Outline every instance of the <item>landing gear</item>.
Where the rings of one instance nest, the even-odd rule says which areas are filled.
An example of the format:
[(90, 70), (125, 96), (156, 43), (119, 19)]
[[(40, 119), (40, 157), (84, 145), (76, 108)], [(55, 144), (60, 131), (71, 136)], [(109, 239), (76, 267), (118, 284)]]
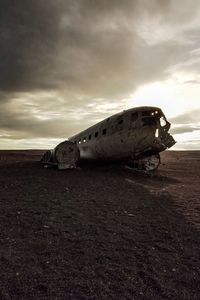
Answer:
[(149, 156), (136, 160), (133, 162), (134, 168), (138, 169), (139, 170), (151, 171), (155, 170), (159, 167), (160, 163), (160, 156), (159, 154), (155, 154), (150, 156)]
[(157, 169), (160, 164), (160, 156), (159, 154), (155, 154), (155, 155), (150, 156), (143, 159), (142, 160), (142, 165), (144, 170), (148, 171), (152, 171), (156, 169)]

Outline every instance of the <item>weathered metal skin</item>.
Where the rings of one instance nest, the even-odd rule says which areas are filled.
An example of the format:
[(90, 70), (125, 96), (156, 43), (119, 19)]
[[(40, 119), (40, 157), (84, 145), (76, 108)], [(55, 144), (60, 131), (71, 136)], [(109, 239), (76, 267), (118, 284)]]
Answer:
[[(138, 107), (123, 111), (102, 121), (74, 136), (69, 138), (69, 141), (74, 142), (78, 147), (80, 151), (80, 158), (93, 159), (116, 160), (136, 160), (148, 157), (153, 159), (155, 161), (158, 156), (158, 153), (171, 147), (175, 144), (175, 140), (173, 138), (168, 132), (170, 128), (170, 124), (167, 120), (161, 109), (154, 107)], [(157, 158), (157, 163), (153, 168), (153, 161), (152, 164), (152, 170), (159, 163)]]
[(141, 169), (152, 170), (156, 169), (160, 163), (160, 158), (159, 153), (171, 147), (175, 144), (175, 140), (173, 138), (168, 132), (170, 128), (170, 124), (167, 120), (161, 109), (154, 107), (136, 107), (116, 114), (100, 122), (76, 135), (71, 137), (66, 141), (56, 146), (54, 150), (46, 152), (41, 160), (43, 164), (51, 166), (56, 165), (60, 169), (75, 168), (79, 160), (80, 159), (120, 161), (126, 160), (133, 161), (136, 166)]

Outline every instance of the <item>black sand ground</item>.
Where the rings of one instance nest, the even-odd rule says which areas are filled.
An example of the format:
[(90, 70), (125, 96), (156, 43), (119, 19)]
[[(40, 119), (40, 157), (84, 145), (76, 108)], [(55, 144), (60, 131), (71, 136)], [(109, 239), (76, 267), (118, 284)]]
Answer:
[(129, 299), (200, 299), (200, 159), (200, 152), (167, 152), (162, 155), (163, 163), (158, 171), (150, 175), (119, 166), (82, 166), (81, 170), (61, 171), (54, 169), (45, 169), (37, 162), (40, 152), (2, 152), (0, 154), (0, 295), (0, 299)]

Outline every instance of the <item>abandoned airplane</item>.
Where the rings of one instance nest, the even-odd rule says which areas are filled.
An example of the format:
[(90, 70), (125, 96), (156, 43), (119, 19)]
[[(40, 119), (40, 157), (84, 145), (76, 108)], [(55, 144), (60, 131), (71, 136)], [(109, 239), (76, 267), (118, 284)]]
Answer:
[(118, 161), (132, 161), (135, 167), (146, 170), (155, 170), (160, 165), (160, 157), (159, 153), (171, 147), (175, 144), (174, 138), (168, 133), (171, 124), (167, 120), (165, 116), (160, 108), (147, 106), (145, 107), (138, 107), (126, 110), (111, 116), (81, 132), (73, 136), (56, 146), (54, 150), (45, 152), (41, 160), (44, 165), (57, 165), (59, 169), (75, 168), (80, 160), (81, 159), (103, 160)]

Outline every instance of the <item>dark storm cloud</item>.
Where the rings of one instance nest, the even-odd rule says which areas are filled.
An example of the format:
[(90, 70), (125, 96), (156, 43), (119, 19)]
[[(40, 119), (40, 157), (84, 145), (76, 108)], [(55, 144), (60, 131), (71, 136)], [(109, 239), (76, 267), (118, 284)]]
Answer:
[[(97, 105), (106, 100), (111, 102), (120, 100), (130, 95), (135, 89), (144, 84), (168, 78), (173, 70), (192, 69), (198, 72), (197, 61), (199, 57), (198, 47), (199, 41), (198, 30), (188, 29), (185, 24), (193, 22), (198, 12), (198, 1), (194, 1), (192, 6), (187, 0), (181, 2), (165, 0), (103, 0), (99, 1), (87, 0), (2, 0), (0, 4), (0, 126), (3, 134), (10, 134), (11, 138), (21, 137), (61, 137), (69, 135), (88, 125), (91, 117), (95, 120), (104, 116), (105, 111), (101, 112), (86, 105), (92, 102)], [(42, 119), (37, 116), (44, 116), (46, 111), (50, 115), (60, 112), (57, 117)], [(74, 115), (73, 110), (82, 116), (83, 125), (78, 118)], [(55, 93), (55, 97), (45, 96), (40, 93)], [(157, 24), (149, 28), (152, 22)], [(159, 33), (160, 28), (166, 29)], [(81, 106), (84, 111), (78, 111)]]
[[(150, 47), (148, 53), (149, 59), (145, 59), (146, 43), (139, 37), (134, 28), (138, 15), (155, 17), (161, 15), (170, 15), (170, 8), (169, 1), (151, 1), (150, 5), (148, 1), (96, 1), (88, 0), (80, 1), (27, 0), (12, 1), (7, 0), (1, 1), (0, 18), (0, 57), (1, 61), (0, 84), (0, 89), (7, 91), (28, 91), (36, 89), (58, 89), (66, 87), (80, 93), (93, 95), (103, 93), (108, 95), (114, 93), (117, 84), (119, 87), (116, 93), (121, 90), (122, 94), (139, 83), (158, 75), (157, 70), (152, 71), (152, 66), (150, 62), (155, 62), (155, 56), (164, 62), (163, 70), (170, 63), (166, 54), (173, 51), (173, 45), (163, 45), (162, 50)], [(163, 73), (159, 67), (159, 73)], [(139, 60), (141, 65), (137, 65)]]
[(56, 51), (55, 47), (59, 36), (58, 26), (59, 18), (59, 6), (54, 4), (54, 1), (43, 1), (25, 0), (13, 1), (7, 0), (5, 1), (1, 1), (0, 18), (0, 57), (1, 61), (0, 84), (0, 89), (8, 91), (29, 90), (35, 88), (48, 88), (48, 81), (42, 79), (49, 70), (51, 79), (52, 58)]

